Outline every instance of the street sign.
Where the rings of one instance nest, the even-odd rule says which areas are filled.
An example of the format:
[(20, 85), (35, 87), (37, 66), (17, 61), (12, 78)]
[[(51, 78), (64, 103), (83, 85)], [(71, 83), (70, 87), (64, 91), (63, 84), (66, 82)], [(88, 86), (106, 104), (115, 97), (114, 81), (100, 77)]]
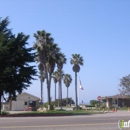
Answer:
[(103, 99), (101, 98), (103, 97), (99, 96), (97, 98), (99, 101)]

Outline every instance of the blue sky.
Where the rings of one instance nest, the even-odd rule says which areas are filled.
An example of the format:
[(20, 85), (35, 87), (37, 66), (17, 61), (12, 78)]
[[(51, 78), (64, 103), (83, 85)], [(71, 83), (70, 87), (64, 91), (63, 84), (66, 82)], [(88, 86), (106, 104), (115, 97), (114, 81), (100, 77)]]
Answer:
[[(4, 18), (8, 15), (11, 22), (9, 27), (13, 29), (13, 33), (18, 34), (16, 33), (23, 32), (30, 36), (29, 42), (29, 46), (33, 45), (35, 41), (33, 34), (38, 30), (45, 30), (51, 33), (56, 43), (58, 43), (62, 51), (66, 56), (68, 60), (66, 65), (64, 67), (64, 72), (72, 75), (73, 81), (69, 89), (69, 95), (75, 100), (74, 72), (72, 71), (72, 67), (70, 64), (70, 59), (72, 54), (78, 53), (83, 57), (84, 61), (84, 65), (81, 70), (78, 74), (80, 77), (85, 92), (80, 91), (80, 101), (88, 102), (92, 99), (97, 99), (97, 96), (108, 96), (112, 95), (117, 94), (117, 86), (119, 83), (119, 79), (129, 74), (130, 62), (129, 58), (130, 54), (130, 0), (111, 0), (107, 1), (101, 0), (41, 0), (0, 0), (0, 17)], [(40, 97), (40, 81), (38, 80), (33, 82), (29, 89), (25, 91)], [(44, 102), (47, 98), (46, 89), (46, 84), (44, 84)], [(63, 83), (63, 97), (66, 97), (66, 88)], [(52, 83), (52, 88), (51, 90), (53, 100), (54, 98), (54, 86)]]

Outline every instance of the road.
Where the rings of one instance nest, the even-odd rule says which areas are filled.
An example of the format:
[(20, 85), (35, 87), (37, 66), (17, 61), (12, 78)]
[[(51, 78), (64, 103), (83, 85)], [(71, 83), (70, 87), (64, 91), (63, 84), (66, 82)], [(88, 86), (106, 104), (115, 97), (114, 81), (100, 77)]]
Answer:
[[(130, 112), (118, 112), (116, 113), (97, 114), (93, 115), (75, 116), (56, 117), (18, 117), (0, 118), (0, 130), (119, 130), (118, 125), (118, 121), (123, 118), (126, 121), (130, 120)], [(130, 130), (130, 128), (128, 129)]]

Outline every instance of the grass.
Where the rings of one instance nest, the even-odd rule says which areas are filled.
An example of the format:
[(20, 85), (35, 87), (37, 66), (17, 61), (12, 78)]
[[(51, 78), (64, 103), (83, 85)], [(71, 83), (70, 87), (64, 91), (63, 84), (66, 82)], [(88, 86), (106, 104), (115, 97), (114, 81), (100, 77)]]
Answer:
[(99, 114), (100, 112), (100, 114), (104, 112), (91, 111), (87, 111), (87, 112), (84, 110), (75, 110), (71, 111), (61, 110), (55, 110), (57, 111), (52, 111), (40, 112), (36, 111), (30, 112), (26, 112), (14, 114), (10, 114), (13, 115), (31, 115), (29, 116), (33, 115), (31, 116), (35, 115), (40, 116), (38, 115), (47, 116), (55, 116), (53, 115), (58, 116), (64, 115), (62, 116), (67, 115), (86, 115), (95, 114)]

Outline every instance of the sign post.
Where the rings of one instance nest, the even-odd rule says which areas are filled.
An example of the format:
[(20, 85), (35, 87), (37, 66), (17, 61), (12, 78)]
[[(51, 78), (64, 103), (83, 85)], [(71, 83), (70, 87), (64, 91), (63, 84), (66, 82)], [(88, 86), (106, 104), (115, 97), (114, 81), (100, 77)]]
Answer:
[(100, 102), (102, 99), (101, 95), (100, 97), (99, 95), (97, 98), (99, 102), (99, 113), (100, 111)]

